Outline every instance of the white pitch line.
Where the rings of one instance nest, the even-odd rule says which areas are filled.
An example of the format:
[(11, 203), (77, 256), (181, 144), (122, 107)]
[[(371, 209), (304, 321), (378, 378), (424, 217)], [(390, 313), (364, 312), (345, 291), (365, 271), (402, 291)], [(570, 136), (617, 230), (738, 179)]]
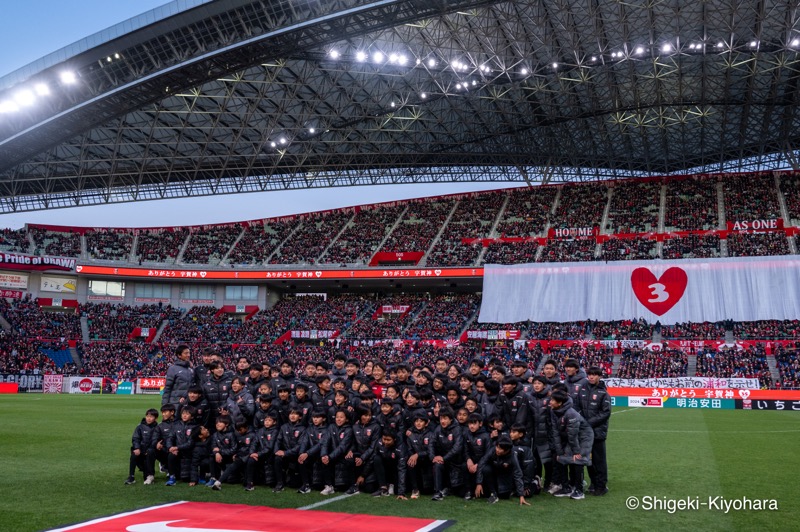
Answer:
[(299, 510), (309, 510), (326, 505), (327, 504), (348, 498), (355, 494), (345, 494), (320, 501), (303, 507), (297, 508)]
[(611, 413), (611, 415), (618, 414), (634, 410), (638, 409), (634, 407), (624, 410), (616, 411)]

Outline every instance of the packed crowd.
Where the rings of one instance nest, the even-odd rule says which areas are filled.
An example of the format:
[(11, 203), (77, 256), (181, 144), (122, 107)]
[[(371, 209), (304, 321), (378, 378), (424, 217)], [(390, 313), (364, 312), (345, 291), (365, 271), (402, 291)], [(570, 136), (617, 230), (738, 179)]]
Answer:
[(526, 237), (543, 236), (558, 189), (554, 187), (547, 187), (541, 188), (534, 187), (523, 189), (517, 189), (510, 196), (501, 220), (500, 220), (496, 229), (497, 235), (501, 237)]
[(775, 354), (776, 363), (780, 379), (776, 386), (783, 389), (790, 388), (800, 388), (800, 356), (798, 352), (800, 345), (795, 344), (795, 346), (787, 349), (782, 346), (778, 347)]
[(136, 252), (140, 262), (174, 263), (185, 242), (189, 232), (187, 228), (177, 228), (173, 230), (163, 229), (165, 230), (143, 231), (138, 235)]
[(621, 356), (619, 368), (616, 373), (617, 377), (631, 379), (685, 377), (688, 371), (688, 356), (685, 352), (678, 350), (666, 350), (659, 352), (654, 352), (638, 349), (630, 349)]
[(6, 228), (7, 229), (0, 229), (0, 250), (3, 251), (25, 253), (29, 252), (30, 248), (30, 242), (28, 238), (28, 232), (24, 229), (14, 230)]
[(380, 206), (370, 209), (361, 209), (337, 239), (330, 246), (320, 261), (321, 263), (334, 264), (368, 264), (371, 258), (405, 209), (405, 205), (401, 203), (394, 206)]
[(733, 377), (746, 378), (758, 378), (762, 388), (773, 387), (772, 379), (764, 350), (760, 347), (739, 350), (735, 349), (717, 351), (708, 349), (697, 354), (697, 369), (696, 376), (704, 377), (725, 378)]
[(734, 336), (739, 339), (767, 339), (780, 340), (800, 338), (800, 321), (796, 320), (762, 320), (751, 322), (734, 322), (733, 328)]
[(644, 239), (609, 239), (601, 245), (601, 260), (608, 261), (635, 260), (649, 260), (657, 257), (656, 241)]
[(651, 340), (653, 332), (653, 326), (643, 319), (635, 319), (610, 322), (590, 322), (589, 326), (589, 330), (593, 335), (595, 339), (613, 340), (634, 339), (640, 339)]
[(689, 235), (684, 237), (667, 239), (663, 242), (662, 251), (662, 259), (699, 258), (712, 258), (720, 256), (720, 238), (716, 235), (705, 236), (693, 235)]
[(15, 334), (9, 334), (3, 331), (0, 335), (0, 374), (73, 374), (76, 370), (74, 364), (66, 364), (60, 368), (56, 366), (53, 360), (42, 351), (43, 349), (60, 350), (69, 348), (64, 344), (57, 341), (43, 341), (31, 339)]
[(272, 264), (316, 264), (317, 260), (354, 215), (352, 208), (320, 214), (315, 213), (303, 218), (301, 228), (292, 235), (291, 239), (284, 242), (268, 262)]
[(595, 239), (590, 239), (568, 240), (550, 240), (543, 249), (538, 262), (582, 262), (595, 260), (595, 254), (597, 245)]
[(785, 233), (780, 232), (763, 233), (759, 234), (741, 233), (730, 233), (727, 240), (728, 257), (753, 256), (762, 256), (785, 255), (790, 254), (789, 244)]
[(200, 264), (217, 264), (223, 259), (243, 230), (240, 224), (232, 224), (200, 228), (194, 229), (181, 259), (183, 263)]
[(608, 216), (606, 231), (612, 233), (645, 233), (656, 232), (658, 228), (661, 183), (657, 181), (647, 182), (623, 182), (614, 186)]
[(412, 339), (443, 339), (457, 336), (467, 321), (478, 310), (478, 297), (473, 294), (460, 295), (452, 294), (433, 298), (415, 317), (415, 321), (405, 330), (405, 337)]
[(780, 189), (783, 194), (786, 206), (789, 216), (789, 221), (791, 225), (800, 226), (800, 174), (789, 174), (787, 175), (782, 175), (780, 179)]
[(535, 262), (539, 246), (537, 242), (514, 242), (508, 243), (500, 242), (498, 243), (491, 243), (483, 256), (482, 261), (483, 264), (522, 264)]
[(15, 299), (10, 301), (4, 298), (0, 298), (0, 312), (15, 333), (25, 338), (34, 339), (81, 339), (80, 315), (74, 309), (56, 312), (46, 312), (42, 311), (36, 298), (31, 298), (29, 294), (21, 299)]
[(664, 231), (711, 230), (719, 229), (719, 221), (717, 198), (716, 180), (688, 178), (679, 180), (671, 180), (666, 183), (666, 201), (664, 221)]
[(478, 244), (465, 244), (461, 241), (466, 238), (482, 238), (489, 237), (494, 223), (506, 197), (504, 193), (495, 192), (461, 198), (450, 220), (445, 227), (439, 239), (427, 259), (427, 266), (449, 266), (474, 265), (483, 248)]
[(88, 302), (81, 307), (81, 314), (87, 318), (88, 327), (90, 340), (116, 340), (127, 339), (136, 328), (146, 328), (157, 329), (164, 320), (176, 320), (181, 316), (181, 311), (168, 305), (157, 304), (132, 306), (120, 304)]
[(90, 259), (118, 260), (125, 261), (129, 260), (133, 244), (134, 237), (130, 231), (99, 230), (97, 231), (88, 231), (85, 233), (87, 252)]
[(77, 233), (71, 232), (64, 233), (60, 232), (48, 231), (33, 227), (29, 229), (35, 245), (34, 254), (39, 255), (59, 256), (68, 257), (77, 257), (81, 255), (81, 235)]
[[(388, 299), (378, 298), (374, 307), (374, 315), (366, 316), (351, 327), (347, 329), (346, 338), (351, 339), (393, 339), (402, 338), (403, 329), (411, 322), (411, 317), (415, 314), (426, 299), (422, 296), (412, 295), (404, 295)], [(381, 310), (386, 306), (391, 307), (389, 312), (385, 313)], [(402, 307), (409, 307), (405, 311), (401, 312)]]
[(140, 342), (120, 341), (94, 341), (86, 344), (79, 345), (78, 350), (82, 363), (81, 374), (97, 376), (99, 375), (111, 377), (120, 380), (130, 380), (140, 377), (163, 375), (167, 370), (166, 358), (161, 365), (151, 359), (162, 350), (158, 345)]
[(726, 329), (725, 323), (721, 322), (714, 323), (710, 322), (703, 322), (701, 323), (682, 323), (660, 326), (660, 332), (665, 339), (706, 339), (711, 340), (724, 338)]
[(418, 200), (409, 202), (408, 208), (401, 221), (388, 237), (381, 250), (387, 252), (427, 252), (436, 236), (454, 207), (456, 200), (443, 198), (434, 200)]
[(605, 208), (608, 200), (608, 188), (604, 185), (565, 185), (562, 191), (555, 214), (551, 220), (551, 228), (579, 228), (600, 226)]
[(264, 224), (251, 224), (245, 228), (242, 236), (228, 255), (227, 262), (233, 265), (254, 265), (264, 263), (281, 243), (288, 238), (298, 225), (295, 221), (270, 221)]
[(775, 186), (775, 179), (770, 171), (758, 174), (748, 174), (728, 176), (722, 180), (725, 202), (726, 218), (729, 222), (776, 219), (781, 217)]

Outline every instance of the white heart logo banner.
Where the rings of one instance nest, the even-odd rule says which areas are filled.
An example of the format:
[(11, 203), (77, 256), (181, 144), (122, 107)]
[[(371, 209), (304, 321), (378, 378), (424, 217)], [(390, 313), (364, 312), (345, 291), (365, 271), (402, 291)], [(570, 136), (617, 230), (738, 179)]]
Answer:
[(716, 259), (692, 259), (661, 261), (634, 261), (507, 265), (485, 265), (482, 303), (478, 321), (482, 323), (515, 323), (529, 320), (537, 322), (611, 321), (643, 318), (652, 323), (658, 321), (666, 325), (685, 322), (716, 322), (728, 319), (739, 321), (800, 319), (800, 263), (800, 259), (795, 256)]

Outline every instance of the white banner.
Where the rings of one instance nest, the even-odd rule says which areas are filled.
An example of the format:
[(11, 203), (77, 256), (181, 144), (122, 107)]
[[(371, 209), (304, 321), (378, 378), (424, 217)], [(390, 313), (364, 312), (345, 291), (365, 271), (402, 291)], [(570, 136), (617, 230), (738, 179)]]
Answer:
[(479, 323), (512, 323), (530, 320), (536, 322), (570, 322), (587, 320), (612, 321), (644, 317), (649, 323), (716, 322), (728, 319), (739, 321), (800, 319), (800, 258), (793, 256), (780, 257), (752, 257), (729, 259), (689, 259), (669, 261), (629, 261), (512, 265), (486, 265), (484, 275), (482, 304), (479, 317)]
[(72, 293), (76, 293), (77, 280), (73, 278), (41, 276), (40, 290), (44, 292)]
[(67, 377), (65, 380), (67, 392), (71, 394), (81, 394), (100, 393), (102, 385), (102, 377)]
[(43, 390), (44, 393), (61, 393), (63, 384), (64, 376), (59, 374), (48, 374), (44, 375)]
[(604, 383), (609, 387), (644, 388), (698, 388), (721, 389), (760, 389), (759, 380), (756, 378), (720, 378), (698, 377), (676, 377), (670, 378), (629, 379), (615, 378), (605, 378)]
[(6, 288), (10, 288), (27, 290), (28, 286), (28, 275), (22, 274), (12, 274), (0, 273), (0, 287)]

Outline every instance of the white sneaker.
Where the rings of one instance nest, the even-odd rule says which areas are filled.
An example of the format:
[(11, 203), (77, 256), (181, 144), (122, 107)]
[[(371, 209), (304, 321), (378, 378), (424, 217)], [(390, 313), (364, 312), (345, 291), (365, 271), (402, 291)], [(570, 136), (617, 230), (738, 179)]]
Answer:
[(420, 496), (420, 494), (418, 490), (413, 490), (410, 497), (412, 499), (418, 499)]
[(552, 495), (561, 490), (561, 485), (556, 484), (552, 484), (550, 488), (546, 491)]
[(334, 487), (330, 485), (326, 485), (322, 491), (321, 490), (321, 495), (330, 495), (335, 493)]
[(394, 484), (389, 484), (388, 489), (388, 494), (391, 496), (395, 495), (395, 489)]
[(146, 485), (152, 485), (154, 481), (154, 476), (152, 475), (148, 475), (144, 481), (143, 484)]

